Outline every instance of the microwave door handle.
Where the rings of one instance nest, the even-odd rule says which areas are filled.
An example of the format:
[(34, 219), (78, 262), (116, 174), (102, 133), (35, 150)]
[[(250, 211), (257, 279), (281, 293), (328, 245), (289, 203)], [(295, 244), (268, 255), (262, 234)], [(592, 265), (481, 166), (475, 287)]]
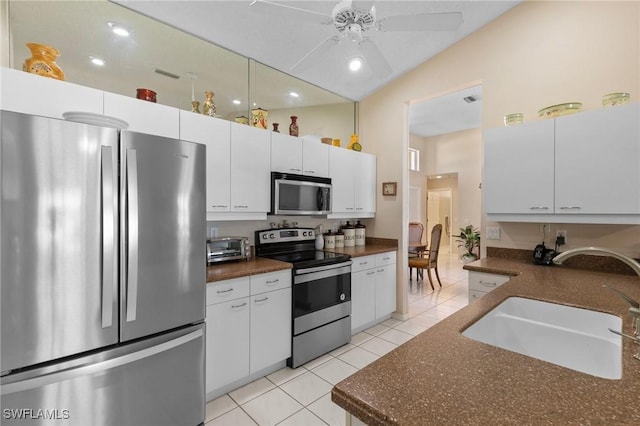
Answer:
[(322, 188), (318, 187), (316, 193), (316, 200), (317, 210), (322, 212), (324, 203), (322, 202), (324, 201), (323, 197)]

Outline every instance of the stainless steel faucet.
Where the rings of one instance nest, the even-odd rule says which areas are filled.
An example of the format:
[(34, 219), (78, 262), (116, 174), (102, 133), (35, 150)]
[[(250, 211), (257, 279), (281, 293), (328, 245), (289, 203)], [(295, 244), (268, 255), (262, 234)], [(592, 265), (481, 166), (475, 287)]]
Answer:
[[(596, 253), (615, 258), (626, 264), (640, 277), (640, 264), (632, 258), (609, 249), (596, 247), (582, 247), (569, 250), (560, 254), (553, 258), (553, 263), (560, 265), (567, 259), (579, 254)], [(620, 291), (607, 286), (604, 286), (615, 292), (621, 297), (630, 305), (629, 312), (632, 318), (632, 325), (634, 332), (634, 337), (615, 330), (609, 329), (610, 331), (623, 337), (632, 339), (636, 344), (640, 345), (640, 303), (634, 300)], [(640, 361), (640, 347), (634, 357)]]

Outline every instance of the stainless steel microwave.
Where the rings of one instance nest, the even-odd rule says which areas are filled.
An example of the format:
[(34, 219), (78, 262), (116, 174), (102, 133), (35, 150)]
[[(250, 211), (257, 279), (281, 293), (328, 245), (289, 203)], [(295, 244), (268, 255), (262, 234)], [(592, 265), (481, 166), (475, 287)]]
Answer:
[(277, 172), (271, 172), (271, 209), (270, 214), (275, 215), (326, 215), (331, 213), (331, 193), (332, 187), (330, 178), (317, 177)]

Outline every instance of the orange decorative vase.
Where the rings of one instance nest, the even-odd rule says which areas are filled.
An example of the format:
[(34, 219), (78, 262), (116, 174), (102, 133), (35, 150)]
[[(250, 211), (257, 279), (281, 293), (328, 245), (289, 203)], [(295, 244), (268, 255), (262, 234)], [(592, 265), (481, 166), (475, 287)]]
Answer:
[(24, 71), (64, 81), (65, 77), (63, 70), (55, 63), (55, 58), (61, 54), (57, 49), (50, 46), (34, 43), (27, 43), (26, 45), (30, 50), (32, 56), (24, 61), (23, 68)]

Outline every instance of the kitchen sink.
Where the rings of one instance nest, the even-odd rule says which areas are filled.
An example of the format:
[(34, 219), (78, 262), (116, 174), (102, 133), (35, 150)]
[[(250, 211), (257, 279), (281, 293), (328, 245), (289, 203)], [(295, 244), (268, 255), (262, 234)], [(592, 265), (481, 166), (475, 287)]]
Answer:
[(487, 313), (476, 322), (461, 333), (468, 338), (595, 376), (608, 379), (620, 379), (622, 375), (622, 347), (621, 336), (612, 333), (607, 329), (622, 330), (622, 319), (615, 315), (553, 303), (518, 297), (510, 297)]

